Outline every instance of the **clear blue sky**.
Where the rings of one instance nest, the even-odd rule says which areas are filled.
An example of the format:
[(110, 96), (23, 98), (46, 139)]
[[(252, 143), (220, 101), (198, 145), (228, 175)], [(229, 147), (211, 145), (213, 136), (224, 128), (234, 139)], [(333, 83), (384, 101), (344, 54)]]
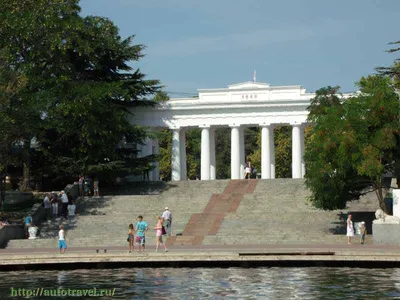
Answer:
[[(257, 72), (257, 81), (269, 83), (273, 85), (301, 85), (310, 92), (327, 85), (340, 85), (343, 92), (356, 90), (354, 83), (361, 77), (374, 72), (374, 68), (391, 64), (398, 54), (389, 54), (384, 51), (389, 49), (388, 42), (400, 40), (400, 0), (272, 0), (89, 0), (81, 0), (82, 14), (109, 17), (120, 29), (121, 36), (136, 35), (135, 43), (146, 44), (146, 57), (134, 65), (151, 78), (158, 79), (166, 86), (165, 90), (173, 92), (192, 93), (196, 94), (198, 88), (220, 88), (232, 84), (252, 80), (254, 68)], [(170, 94), (175, 97), (184, 95)]]

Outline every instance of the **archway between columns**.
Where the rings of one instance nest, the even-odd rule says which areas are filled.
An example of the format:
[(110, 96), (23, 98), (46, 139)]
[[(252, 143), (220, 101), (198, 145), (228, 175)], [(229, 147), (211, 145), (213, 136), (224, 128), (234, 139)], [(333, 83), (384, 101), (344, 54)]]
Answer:
[[(207, 180), (232, 178), (231, 174), (232, 170), (232, 128), (228, 127), (205, 127), (201, 128), (182, 128), (169, 130), (165, 128), (160, 138), (160, 180), (193, 180), (200, 179)], [(247, 161), (250, 160), (252, 165), (255, 169), (252, 178), (261, 177), (261, 152), (262, 127), (241, 127), (238, 128), (238, 145), (237, 154), (239, 157), (239, 170), (236, 176), (240, 179), (244, 177), (244, 168)], [(293, 133), (292, 126), (275, 126), (273, 131), (274, 143), (274, 171), (269, 178), (288, 178), (292, 177), (292, 139)], [(208, 157), (203, 157), (203, 164), (202, 161), (202, 146), (206, 153), (206, 149), (210, 149)], [(177, 156), (177, 150), (180, 157), (179, 161), (170, 159), (173, 155)], [(207, 139), (209, 142), (202, 145), (202, 138)], [(215, 146), (214, 158), (211, 150)], [(205, 175), (202, 179), (202, 170)], [(206, 165), (210, 167), (205, 171)], [(211, 141), (214, 140), (215, 145)]]

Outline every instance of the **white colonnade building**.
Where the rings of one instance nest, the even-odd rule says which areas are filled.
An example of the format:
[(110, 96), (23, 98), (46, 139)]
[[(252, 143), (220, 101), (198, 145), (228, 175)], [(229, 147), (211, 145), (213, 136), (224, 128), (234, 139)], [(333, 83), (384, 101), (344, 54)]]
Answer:
[[(307, 108), (310, 104), (310, 100), (315, 97), (315, 93), (307, 93), (305, 89), (298, 85), (292, 86), (271, 86), (265, 83), (246, 82), (228, 86), (228, 88), (214, 89), (199, 89), (199, 98), (182, 98), (174, 99), (161, 103), (154, 107), (136, 107), (130, 121), (136, 124), (153, 128), (169, 128), (172, 132), (172, 153), (171, 168), (173, 181), (187, 180), (186, 161), (186, 130), (190, 128), (201, 128), (201, 180), (216, 180), (215, 129), (223, 127), (231, 127), (231, 179), (243, 179), (245, 163), (244, 132), (245, 127), (261, 127), (261, 179), (275, 179), (274, 126), (292, 125), (292, 178), (303, 178), (305, 174), (304, 153), (304, 134), (308, 113)], [(143, 156), (158, 153), (157, 141), (148, 139), (144, 148)], [(150, 176), (150, 180), (159, 180), (157, 166)]]

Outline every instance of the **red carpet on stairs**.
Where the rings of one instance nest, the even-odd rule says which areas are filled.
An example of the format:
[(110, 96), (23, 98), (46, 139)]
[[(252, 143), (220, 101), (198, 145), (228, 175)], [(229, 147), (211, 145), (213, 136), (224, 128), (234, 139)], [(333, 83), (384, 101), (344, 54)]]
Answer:
[(258, 181), (250, 179), (251, 180), (230, 180), (222, 194), (213, 194), (205, 209), (202, 213), (197, 213), (192, 215), (181, 236), (173, 236), (168, 239), (167, 244), (172, 245), (201, 245), (205, 236), (212, 235), (216, 235), (227, 213), (234, 213), (239, 206), (244, 194), (249, 193), (253, 193), (256, 187)]

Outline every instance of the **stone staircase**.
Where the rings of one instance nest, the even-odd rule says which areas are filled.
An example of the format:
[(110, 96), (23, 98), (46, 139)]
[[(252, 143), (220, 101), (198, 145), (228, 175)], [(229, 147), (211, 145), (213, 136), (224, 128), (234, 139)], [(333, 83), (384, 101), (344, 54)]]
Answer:
[[(146, 245), (155, 245), (155, 233), (153, 229), (156, 224), (156, 217), (161, 214), (167, 205), (173, 214), (173, 234), (182, 233), (192, 214), (203, 211), (213, 194), (222, 193), (229, 180), (220, 181), (186, 181), (164, 184), (160, 187), (154, 186), (148, 187), (148, 184), (143, 184), (143, 188), (134, 187), (131, 192), (139, 195), (110, 196), (98, 198), (89, 198), (79, 199), (77, 205), (78, 214), (74, 220), (64, 220), (60, 218), (40, 225), (40, 239), (34, 240), (10, 240), (6, 248), (57, 248), (58, 225), (64, 224), (66, 230), (68, 247), (87, 247), (128, 246), (127, 239), (128, 224), (137, 222), (137, 216), (141, 214), (149, 225), (149, 230), (146, 236)], [(129, 190), (124, 189), (124, 194), (129, 194)]]
[[(146, 245), (155, 245), (155, 233), (153, 229), (156, 223), (156, 216), (161, 214), (165, 206), (169, 206), (173, 214), (173, 237), (169, 238), (168, 244), (183, 245), (262, 244), (275, 244), (279, 243), (290, 244), (328, 244), (345, 243), (345, 219), (347, 212), (352, 212), (354, 222), (365, 220), (370, 234), (374, 211), (378, 208), (375, 195), (368, 195), (357, 201), (352, 202), (346, 210), (324, 211), (314, 209), (306, 200), (309, 193), (304, 187), (304, 179), (273, 179), (271, 180), (243, 180), (187, 181), (138, 186), (131, 190), (125, 188), (124, 195), (79, 199), (77, 204), (78, 216), (73, 220), (58, 219), (40, 225), (40, 240), (11, 240), (6, 248), (56, 248), (58, 228), (59, 224), (65, 224), (68, 247), (89, 247), (128, 246), (126, 241), (128, 224), (135, 223), (138, 215), (142, 215), (150, 228), (146, 238)], [(372, 243), (370, 235), (366, 242)], [(183, 235), (175, 236), (178, 232)]]
[[(374, 213), (378, 207), (377, 202), (374, 195), (369, 195), (349, 204), (347, 210), (323, 211), (315, 209), (306, 200), (310, 193), (304, 187), (304, 179), (276, 179), (272, 180), (259, 180), (253, 193), (244, 195), (236, 212), (231, 212), (226, 215), (216, 235), (209, 235), (204, 238), (203, 244), (283, 244), (333, 244), (346, 242), (345, 234), (346, 230), (345, 219), (348, 212), (352, 213), (354, 222), (366, 221), (368, 233), (371, 233), (371, 224)], [(366, 243), (372, 243), (371, 236), (367, 236)]]
[(206, 236), (215, 235), (219, 230), (221, 224), (227, 214), (236, 212), (237, 209), (244, 194), (253, 192), (257, 183), (257, 180), (231, 180), (225, 189), (222, 194), (215, 194), (213, 195), (202, 213), (193, 214), (183, 232), (181, 236), (169, 238), (168, 244), (181, 245), (200, 245)]

